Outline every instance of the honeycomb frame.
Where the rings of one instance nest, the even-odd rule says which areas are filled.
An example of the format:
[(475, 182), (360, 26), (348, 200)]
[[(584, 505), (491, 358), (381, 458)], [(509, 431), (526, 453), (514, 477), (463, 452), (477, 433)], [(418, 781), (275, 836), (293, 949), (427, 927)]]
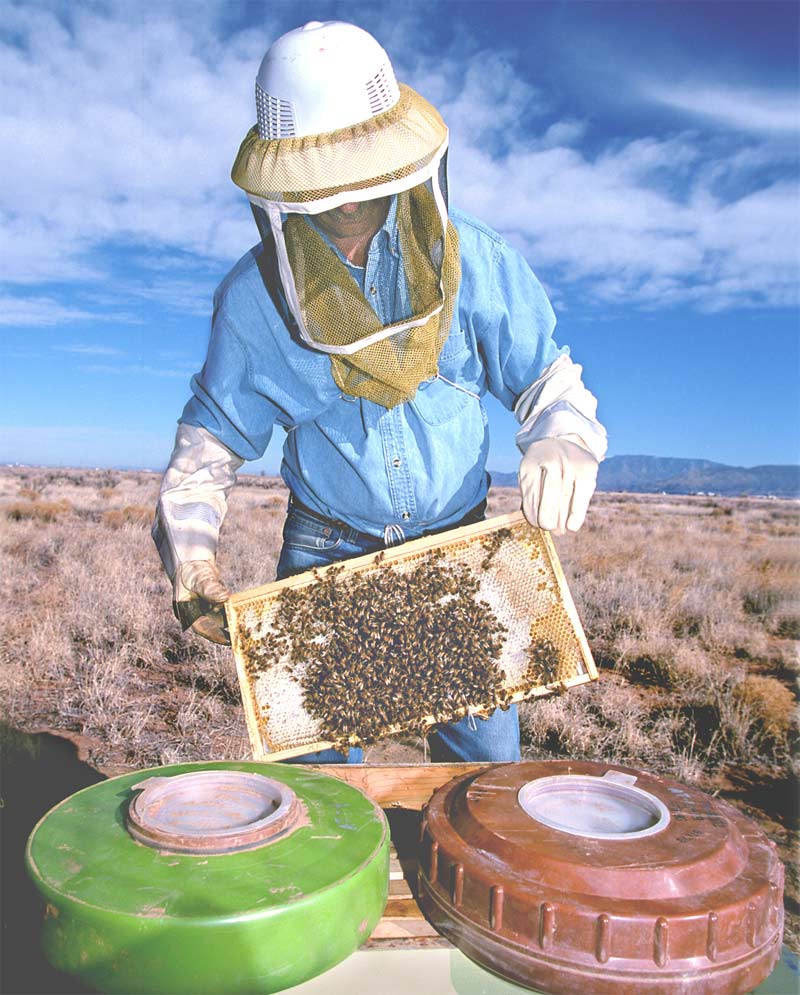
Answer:
[[(472, 563), (481, 580), (480, 594), (514, 630), (514, 640), (509, 640), (498, 663), (505, 675), (506, 704), (551, 694), (597, 679), (598, 673), (550, 534), (528, 524), (520, 511), (418, 539), (374, 553), (342, 561), (232, 595), (225, 607), (254, 759), (275, 761), (321, 750), (335, 745), (304, 707), (298, 681), (278, 659), (257, 674), (249, 664), (247, 647), (253, 645), (252, 626), (269, 626), (284, 591), (298, 591), (315, 584), (333, 569), (346, 579), (350, 574), (388, 569), (408, 571), (432, 553), (442, 553), (446, 562)], [(534, 635), (558, 647), (559, 672), (549, 680), (532, 678), (530, 662), (523, 673), (521, 659), (530, 661)], [(457, 721), (467, 715), (482, 716), (495, 706), (478, 701), (452, 710), (452, 714), (425, 715), (420, 724), (428, 728), (445, 721)], [(408, 723), (388, 727), (380, 737), (406, 734), (419, 726)], [(351, 736), (352, 746), (362, 741), (356, 736)], [(530, 576), (519, 568), (531, 565)]]

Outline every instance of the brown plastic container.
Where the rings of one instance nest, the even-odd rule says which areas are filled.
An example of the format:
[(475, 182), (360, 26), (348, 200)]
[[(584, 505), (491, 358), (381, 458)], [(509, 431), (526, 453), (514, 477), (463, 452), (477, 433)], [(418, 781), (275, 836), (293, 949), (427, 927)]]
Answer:
[(622, 767), (598, 763), (558, 761), (502, 765), (453, 780), (434, 794), (423, 816), (419, 903), (435, 927), (474, 960), (508, 979), (553, 995), (744, 995), (768, 977), (780, 956), (783, 922), (783, 869), (773, 845), (759, 829), (731, 806), (674, 781)]

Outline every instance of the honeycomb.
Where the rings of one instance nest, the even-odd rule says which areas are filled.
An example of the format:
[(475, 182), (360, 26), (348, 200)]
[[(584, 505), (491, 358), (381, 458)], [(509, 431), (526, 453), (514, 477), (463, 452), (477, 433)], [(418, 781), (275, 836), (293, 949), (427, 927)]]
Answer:
[(433, 725), (472, 715), (479, 718), (524, 698), (556, 692), (596, 678), (597, 673), (550, 536), (528, 524), (519, 512), (464, 527), (234, 595), (226, 607), (254, 757), (278, 759), (333, 746), (342, 749), (392, 735), (429, 732)]

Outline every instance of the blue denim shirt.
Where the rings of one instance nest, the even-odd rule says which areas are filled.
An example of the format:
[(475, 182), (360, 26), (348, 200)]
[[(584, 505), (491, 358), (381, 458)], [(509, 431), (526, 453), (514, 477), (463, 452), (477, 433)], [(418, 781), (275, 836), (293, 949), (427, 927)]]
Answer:
[[(192, 396), (179, 420), (208, 430), (242, 459), (255, 460), (264, 453), (276, 424), (286, 430), (281, 475), (295, 496), (311, 509), (378, 537), (389, 527), (399, 527), (407, 539), (456, 522), (485, 497), (487, 489), (488, 420), (481, 398), (489, 391), (510, 410), (520, 394), (563, 352), (551, 338), (556, 320), (544, 290), (520, 254), (493, 231), (464, 213), (451, 209), (450, 216), (459, 233), (462, 273), (450, 334), (440, 353), (438, 375), (420, 384), (413, 398), (389, 410), (367, 400), (343, 394), (333, 379), (329, 357), (300, 342), (275, 278), (273, 251), (258, 244), (231, 271), (216, 291), (210, 344), (203, 370), (192, 379)], [(408, 302), (392, 210), (371, 243), (365, 268), (349, 267), (384, 324), (407, 316)]]

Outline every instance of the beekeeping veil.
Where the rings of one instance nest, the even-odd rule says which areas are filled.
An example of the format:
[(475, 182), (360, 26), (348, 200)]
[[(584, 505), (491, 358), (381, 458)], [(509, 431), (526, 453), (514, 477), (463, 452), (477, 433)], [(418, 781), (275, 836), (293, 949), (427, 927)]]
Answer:
[[(279, 38), (262, 61), (256, 83), (257, 125), (245, 136), (232, 170), (233, 181), (247, 192), (263, 237), (273, 238), (283, 292), (302, 339), (312, 348), (330, 354), (333, 377), (341, 390), (390, 408), (412, 397), (421, 381), (436, 375), (438, 355), (449, 332), (460, 275), (457, 233), (447, 217), (446, 162), (448, 131), (438, 112), (412, 89), (397, 83), (388, 56), (371, 35), (356, 26), (339, 22), (312, 22)], [(394, 298), (409, 300), (408, 312), (385, 326), (352, 275), (312, 219), (341, 205), (395, 196), (397, 235), (402, 262), (397, 279), (405, 280), (407, 293)]]

